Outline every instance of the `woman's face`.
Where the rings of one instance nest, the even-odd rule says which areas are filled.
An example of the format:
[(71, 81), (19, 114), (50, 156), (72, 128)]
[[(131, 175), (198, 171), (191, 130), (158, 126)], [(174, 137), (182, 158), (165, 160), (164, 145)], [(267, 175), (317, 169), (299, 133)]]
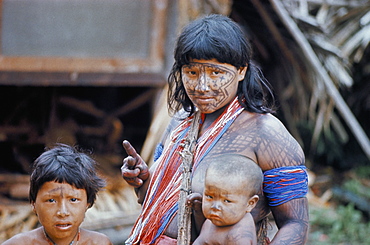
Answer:
[(210, 60), (201, 60), (193, 59), (190, 64), (183, 66), (181, 71), (182, 75), (182, 80), (187, 94), (195, 106), (203, 113), (213, 113), (229, 103), (236, 97), (238, 85), (238, 82), (244, 79), (245, 74), (247, 67), (238, 69), (232, 65), (225, 63), (221, 63), (214, 59)]
[(89, 206), (87, 202), (87, 195), (85, 189), (78, 189), (67, 183), (60, 183), (51, 181), (43, 184), (39, 190), (35, 202), (32, 204), (33, 210), (37, 215), (40, 222), (51, 239), (57, 244), (62, 243), (71, 242), (77, 233), (79, 228), (85, 217), (85, 213)]

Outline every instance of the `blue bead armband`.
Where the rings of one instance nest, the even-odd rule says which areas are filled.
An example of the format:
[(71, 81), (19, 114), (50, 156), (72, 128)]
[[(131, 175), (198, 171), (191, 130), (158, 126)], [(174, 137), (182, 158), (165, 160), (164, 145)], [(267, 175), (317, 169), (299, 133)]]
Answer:
[(306, 167), (302, 165), (298, 166), (290, 166), (277, 168), (265, 171), (264, 174), (264, 180), (263, 187), (265, 195), (268, 199), (269, 203), (269, 206), (277, 206), (287, 202), (292, 199), (304, 197), (308, 191), (308, 177)]

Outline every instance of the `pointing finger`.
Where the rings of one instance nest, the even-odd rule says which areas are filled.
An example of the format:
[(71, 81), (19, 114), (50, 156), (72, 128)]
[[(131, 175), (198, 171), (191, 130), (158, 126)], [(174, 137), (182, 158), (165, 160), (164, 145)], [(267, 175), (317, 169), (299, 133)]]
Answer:
[(125, 139), (122, 143), (123, 146), (125, 150), (128, 155), (134, 157), (134, 158), (138, 158), (139, 156), (136, 151), (134, 147), (126, 140)]

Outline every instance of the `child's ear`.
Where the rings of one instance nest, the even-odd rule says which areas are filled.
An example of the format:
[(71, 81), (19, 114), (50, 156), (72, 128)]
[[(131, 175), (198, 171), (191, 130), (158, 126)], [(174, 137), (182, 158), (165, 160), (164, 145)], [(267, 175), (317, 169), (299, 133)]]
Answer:
[(35, 204), (34, 202), (31, 202), (31, 207), (33, 212), (37, 215), (36, 211)]
[(252, 210), (256, 205), (259, 199), (259, 196), (257, 195), (252, 196), (248, 201), (248, 204), (246, 210), (247, 208), (247, 212), (251, 212)]

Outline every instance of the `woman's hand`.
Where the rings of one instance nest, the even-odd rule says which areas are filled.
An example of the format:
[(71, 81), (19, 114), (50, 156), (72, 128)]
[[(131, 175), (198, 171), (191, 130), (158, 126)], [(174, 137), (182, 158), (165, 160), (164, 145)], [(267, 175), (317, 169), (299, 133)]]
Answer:
[(202, 212), (202, 195), (198, 193), (192, 193), (188, 195), (186, 201), (186, 205), (192, 208), (193, 210)]
[(121, 170), (122, 176), (128, 184), (136, 188), (137, 188), (141, 187), (145, 180), (147, 180), (149, 176), (149, 170), (147, 165), (136, 151), (132, 145), (126, 140), (124, 140), (122, 144), (125, 150), (128, 155), (123, 161), (123, 166), (122, 164)]

